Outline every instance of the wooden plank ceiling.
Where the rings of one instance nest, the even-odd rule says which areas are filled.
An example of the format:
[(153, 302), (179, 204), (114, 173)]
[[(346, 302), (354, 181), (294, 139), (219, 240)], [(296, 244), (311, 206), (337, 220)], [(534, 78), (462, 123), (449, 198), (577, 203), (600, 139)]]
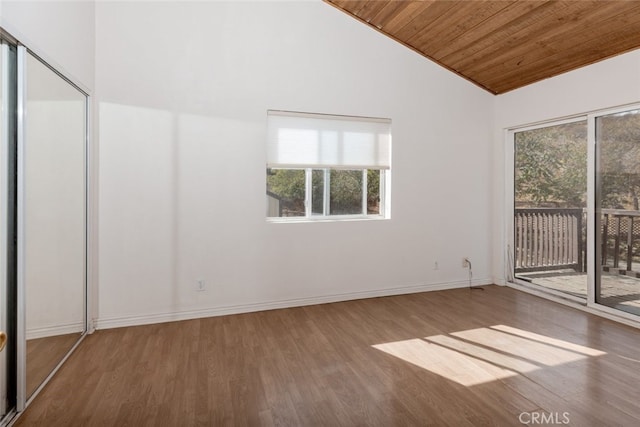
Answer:
[(494, 94), (500, 94), (640, 47), (640, 1), (468, 1), (425, 0), (421, 1), (379, 0), (324, 0), (332, 5)]

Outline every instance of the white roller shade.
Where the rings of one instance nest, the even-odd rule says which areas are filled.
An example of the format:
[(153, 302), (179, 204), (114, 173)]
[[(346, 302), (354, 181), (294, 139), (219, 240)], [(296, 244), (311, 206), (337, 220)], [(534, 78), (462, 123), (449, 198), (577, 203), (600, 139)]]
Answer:
[(385, 119), (352, 117), (276, 111), (268, 111), (268, 142), (267, 167), (274, 168), (329, 168), (352, 169), (389, 169), (391, 160), (391, 120)]

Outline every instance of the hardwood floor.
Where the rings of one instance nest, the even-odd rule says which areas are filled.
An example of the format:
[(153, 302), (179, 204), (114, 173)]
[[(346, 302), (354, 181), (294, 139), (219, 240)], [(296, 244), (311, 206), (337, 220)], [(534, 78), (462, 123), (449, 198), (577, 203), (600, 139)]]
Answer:
[(75, 333), (27, 340), (26, 345), (27, 350), (26, 363), (27, 367), (26, 372), (26, 382), (27, 396), (30, 396), (46, 378), (64, 357), (80, 338), (81, 333)]
[(577, 426), (640, 425), (640, 330), (594, 316), (508, 288), (487, 285), (484, 291), (464, 289), (380, 298), (152, 325), (99, 331), (89, 335), (15, 425), (22, 426), (117, 426), (266, 425), (304, 426), (515, 425), (551, 417)]

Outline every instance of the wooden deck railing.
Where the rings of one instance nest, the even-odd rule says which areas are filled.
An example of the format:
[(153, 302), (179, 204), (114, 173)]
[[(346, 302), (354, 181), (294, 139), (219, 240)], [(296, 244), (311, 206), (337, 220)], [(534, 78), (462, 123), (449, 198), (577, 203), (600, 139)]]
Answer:
[[(627, 210), (602, 210), (601, 225), (602, 234), (601, 247), (601, 252), (602, 264), (606, 271), (613, 269), (622, 272), (636, 272), (640, 264), (640, 258), (638, 254), (640, 247), (640, 212)], [(636, 265), (634, 268), (634, 261), (636, 261)]]
[(566, 209), (530, 208), (532, 209), (515, 209), (515, 249), (514, 253), (515, 271), (520, 272), (541, 271), (554, 269), (569, 268), (579, 272), (584, 271), (584, 257), (585, 253), (584, 242), (584, 213), (582, 208)]
[[(515, 273), (571, 268), (577, 272), (584, 272), (586, 267), (586, 210), (579, 208), (530, 208), (525, 209), (515, 209), (514, 216), (515, 237), (514, 242)], [(600, 264), (605, 271), (617, 270), (618, 273), (640, 275), (640, 211), (602, 209), (600, 220)]]

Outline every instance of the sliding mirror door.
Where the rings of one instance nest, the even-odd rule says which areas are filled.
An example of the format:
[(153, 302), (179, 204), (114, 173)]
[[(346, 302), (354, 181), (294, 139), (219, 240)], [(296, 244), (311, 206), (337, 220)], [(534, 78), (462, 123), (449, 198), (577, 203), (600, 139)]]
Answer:
[(16, 113), (17, 107), (16, 84), (17, 48), (0, 39), (0, 202), (0, 424), (16, 405), (16, 279), (16, 247), (15, 243), (16, 193), (15, 165), (16, 145)]
[(513, 258), (514, 276), (518, 279), (543, 287), (548, 290), (583, 299), (587, 297), (587, 273), (586, 241), (587, 219), (586, 213), (587, 201), (587, 121), (582, 119), (548, 126), (519, 131), (514, 134), (515, 155), (514, 160), (514, 213)]
[(72, 348), (85, 331), (86, 247), (86, 191), (85, 168), (87, 125), (87, 96), (32, 54), (26, 53), (26, 75), (25, 135), (21, 163), (24, 169), (23, 199), (21, 216), (24, 236), (23, 261), (26, 313), (25, 317), (26, 345), (26, 397), (30, 397)]
[(599, 267), (596, 272), (596, 303), (640, 316), (640, 126), (640, 110), (632, 110), (596, 117), (597, 169), (596, 192), (596, 220), (600, 222), (596, 227), (596, 242), (598, 254)]
[(11, 423), (14, 416), (23, 410), (39, 389), (55, 371), (86, 332), (87, 246), (87, 192), (88, 96), (84, 91), (57, 72), (0, 27), (0, 427)]

